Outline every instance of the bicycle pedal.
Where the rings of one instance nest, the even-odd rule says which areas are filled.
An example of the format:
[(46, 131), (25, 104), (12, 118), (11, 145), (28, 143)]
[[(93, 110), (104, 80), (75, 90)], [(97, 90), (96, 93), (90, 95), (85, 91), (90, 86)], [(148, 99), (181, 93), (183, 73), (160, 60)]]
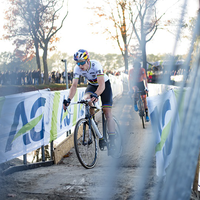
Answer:
[(107, 144), (106, 143), (104, 139), (103, 140), (99, 140), (99, 147), (101, 151), (105, 151), (104, 150)]

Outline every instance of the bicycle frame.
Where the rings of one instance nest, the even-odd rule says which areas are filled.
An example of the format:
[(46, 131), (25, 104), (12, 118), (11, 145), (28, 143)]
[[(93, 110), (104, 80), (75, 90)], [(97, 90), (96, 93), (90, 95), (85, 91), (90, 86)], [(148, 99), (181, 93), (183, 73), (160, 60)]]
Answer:
[[(90, 107), (88, 103), (90, 101), (82, 100), (76, 103), (73, 104), (77, 104), (79, 103), (84, 105), (85, 107), (85, 118), (88, 119), (89, 127), (89, 137), (90, 141), (92, 137), (91, 128), (92, 125), (98, 138), (102, 138), (103, 137), (98, 128), (95, 122), (90, 113)], [(71, 115), (73, 113), (71, 113), (68, 111)], [(104, 122), (103, 125), (104, 127)], [(83, 134), (85, 135), (84, 132)], [(105, 121), (105, 118), (104, 119)]]
[[(106, 119), (102, 108), (97, 108), (99, 107), (95, 106), (97, 109), (101, 109), (102, 113), (102, 122), (103, 134), (100, 133), (98, 126), (97, 126), (95, 121), (92, 117), (90, 113), (90, 106), (87, 100), (82, 100), (73, 104), (82, 103), (85, 107), (85, 117), (82, 118), (78, 120), (75, 127), (74, 136), (74, 144), (77, 157), (80, 162), (85, 168), (90, 169), (94, 167), (97, 161), (98, 153), (98, 138), (100, 138), (104, 137), (106, 144), (108, 152), (108, 155), (110, 155), (114, 158), (118, 158), (121, 156), (122, 152), (122, 141), (119, 126), (116, 120), (115, 118), (114, 120), (115, 125), (116, 123), (116, 135), (115, 140), (117, 147), (114, 147), (116, 151), (111, 153), (110, 149), (112, 150), (110, 147), (110, 142), (107, 135), (106, 123)], [(101, 148), (102, 152), (104, 149)]]

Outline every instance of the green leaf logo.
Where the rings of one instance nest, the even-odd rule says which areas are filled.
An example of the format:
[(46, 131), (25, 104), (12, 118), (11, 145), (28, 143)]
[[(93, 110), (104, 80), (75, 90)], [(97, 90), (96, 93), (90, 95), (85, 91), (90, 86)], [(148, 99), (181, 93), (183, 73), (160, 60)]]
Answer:
[(38, 124), (41, 119), (42, 119), (43, 115), (43, 113), (36, 118), (24, 125), (17, 133), (14, 138), (12, 142), (17, 138), (22, 135), (28, 131), (29, 131)]

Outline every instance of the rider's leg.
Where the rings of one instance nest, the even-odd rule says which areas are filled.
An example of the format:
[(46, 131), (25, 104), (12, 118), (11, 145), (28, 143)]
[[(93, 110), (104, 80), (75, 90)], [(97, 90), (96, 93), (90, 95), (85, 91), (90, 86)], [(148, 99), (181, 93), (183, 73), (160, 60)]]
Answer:
[(138, 89), (137, 86), (133, 86), (132, 88), (134, 92), (134, 109), (137, 113), (138, 109), (137, 105), (138, 97), (138, 92), (137, 94)]
[(146, 116), (146, 121), (149, 121), (148, 111), (147, 100), (146, 99), (146, 95), (142, 95), (142, 98), (144, 105)]
[(115, 135), (115, 125), (113, 119), (111, 110), (113, 109), (111, 108), (106, 108), (108, 107), (104, 108), (103, 107), (103, 111), (105, 115), (105, 117), (107, 121), (108, 125), (109, 137)]
[(113, 109), (110, 108), (103, 108), (103, 111), (105, 115), (105, 117), (107, 121), (108, 127), (108, 131), (109, 131), (108, 133), (111, 147), (112, 149), (112, 145), (114, 148), (114, 141), (116, 133), (115, 130), (115, 124), (113, 119), (111, 110)]
[[(91, 101), (89, 102), (90, 108), (90, 113), (92, 116), (94, 120), (95, 111), (94, 109), (95, 108), (90, 107), (93, 106), (93, 103)], [(85, 93), (84, 96), (85, 101), (86, 99), (90, 99), (90, 94), (92, 93)]]

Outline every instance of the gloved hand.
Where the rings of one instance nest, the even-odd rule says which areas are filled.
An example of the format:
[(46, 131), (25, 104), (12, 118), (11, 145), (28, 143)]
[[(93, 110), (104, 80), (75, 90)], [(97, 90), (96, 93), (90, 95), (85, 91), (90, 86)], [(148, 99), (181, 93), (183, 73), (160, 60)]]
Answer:
[(92, 103), (93, 102), (97, 102), (98, 100), (98, 95), (95, 93), (94, 93), (90, 95)]
[(68, 107), (71, 101), (71, 99), (69, 97), (66, 101), (66, 99), (63, 100), (63, 108), (66, 112), (66, 107)]
[(145, 92), (149, 92), (148, 88), (146, 86), (145, 88)]

